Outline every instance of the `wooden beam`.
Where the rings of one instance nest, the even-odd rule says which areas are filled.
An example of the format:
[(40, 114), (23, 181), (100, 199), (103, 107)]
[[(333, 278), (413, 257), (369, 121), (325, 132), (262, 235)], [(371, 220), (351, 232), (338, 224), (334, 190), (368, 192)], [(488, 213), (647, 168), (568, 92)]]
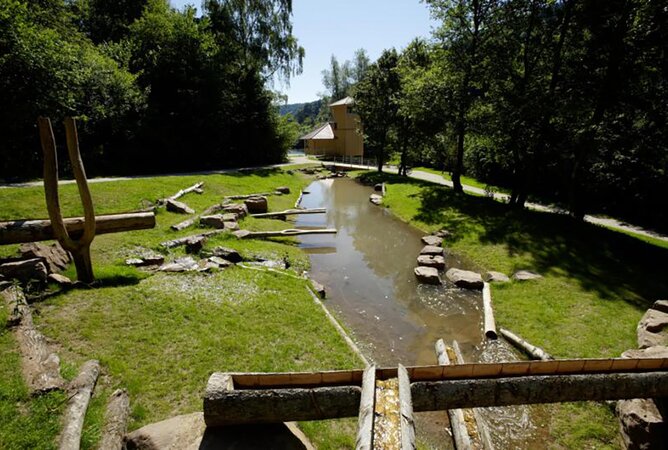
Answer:
[[(462, 409), (449, 409), (447, 412), (449, 418), (454, 444), (456, 450), (469, 450), (472, 448), (471, 443), (471, 439), (466, 426), (464, 415)], [(450, 360), (447, 354), (447, 350), (444, 342), (442, 339), (438, 339), (435, 345), (435, 349), (437, 356), (438, 364), (444, 366), (451, 365)]]
[(402, 365), (398, 365), (399, 392), (401, 429), (401, 450), (412, 450), (416, 449), (414, 422), (413, 411), (412, 394), (410, 380), (406, 368)]
[(359, 407), (358, 426), (358, 430), (356, 442), (356, 450), (373, 450), (374, 403), (375, 395), (375, 377), (376, 367), (372, 365), (366, 368), (364, 372), (362, 385), (361, 398)]
[(541, 360), (545, 361), (554, 359), (551, 355), (546, 352), (541, 348), (533, 345), (528, 342), (517, 335), (508, 330), (501, 328), (500, 331), (503, 336), (515, 347), (529, 355), (532, 359)]
[(485, 282), (483, 286), (482, 294), (483, 302), (484, 328), (484, 333), (487, 338), (490, 339), (496, 340), (498, 337), (496, 330), (496, 328), (492, 303), (491, 291), (489, 283)]
[(246, 230), (240, 230), (233, 233), (237, 238), (242, 239), (258, 238), (277, 237), (304, 235), (329, 234), (337, 234), (337, 229), (311, 229), (307, 230), (299, 229), (285, 229), (287, 230), (275, 231), (262, 231), (254, 232)]
[(90, 360), (84, 364), (78, 376), (71, 382), (70, 387), (71, 394), (69, 398), (67, 409), (64, 416), (64, 426), (60, 438), (60, 450), (78, 450), (80, 447), (81, 436), (84, 420), (90, 399), (96, 384), (100, 369), (99, 362), (95, 360)]
[(176, 200), (184, 195), (191, 192), (195, 192), (201, 194), (202, 192), (202, 188), (204, 184), (204, 182), (199, 182), (185, 189), (179, 190), (177, 193), (166, 199), (164, 199), (164, 201), (169, 200)]
[(262, 193), (258, 193), (242, 195), (232, 195), (226, 196), (223, 198), (233, 200), (246, 199), (254, 197), (263, 196), (268, 196), (276, 194), (274, 193), (276, 192), (271, 192), (269, 193), (266, 192)]
[(130, 412), (130, 404), (128, 395), (126, 390), (122, 389), (118, 389), (112, 393), (105, 414), (105, 423), (98, 449), (103, 450), (121, 450), (125, 447), (123, 440), (126, 433)]
[(260, 218), (280, 216), (294, 215), (305, 214), (317, 214), (326, 213), (326, 208), (315, 208), (311, 209), (290, 209), (282, 211), (264, 213), (252, 214), (251, 216), (256, 218)]
[[(47, 219), (32, 220), (27, 218), (13, 221), (0, 222), (0, 245), (49, 240), (57, 239), (51, 221)], [(156, 223), (154, 212), (138, 212), (136, 213), (129, 213), (95, 216), (96, 235), (154, 228)], [(65, 218), (63, 222), (69, 236), (76, 239), (83, 234), (85, 222), (84, 217)]]

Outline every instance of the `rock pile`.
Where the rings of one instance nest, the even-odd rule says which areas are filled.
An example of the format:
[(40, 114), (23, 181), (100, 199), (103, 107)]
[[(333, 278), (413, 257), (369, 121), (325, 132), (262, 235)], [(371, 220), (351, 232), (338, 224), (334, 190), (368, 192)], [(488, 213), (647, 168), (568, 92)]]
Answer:
[(31, 281), (36, 281), (41, 283), (45, 283), (49, 280), (61, 284), (71, 284), (71, 280), (61, 275), (53, 277), (51, 275), (57, 274), (66, 268), (71, 260), (69, 254), (57, 243), (50, 245), (38, 243), (29, 243), (20, 245), (19, 256), (0, 260), (0, 279), (4, 285), (8, 285), (10, 280), (14, 279), (24, 283)]

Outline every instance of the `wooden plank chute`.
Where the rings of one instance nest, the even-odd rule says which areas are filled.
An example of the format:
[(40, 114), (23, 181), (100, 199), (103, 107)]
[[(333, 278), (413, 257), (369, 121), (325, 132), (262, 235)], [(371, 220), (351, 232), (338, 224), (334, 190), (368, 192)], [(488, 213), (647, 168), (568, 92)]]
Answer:
[(373, 450), (373, 438), (374, 410), (376, 371), (376, 367), (372, 365), (367, 367), (364, 372), (363, 378), (358, 420), (358, 431), (356, 441), (356, 450)]

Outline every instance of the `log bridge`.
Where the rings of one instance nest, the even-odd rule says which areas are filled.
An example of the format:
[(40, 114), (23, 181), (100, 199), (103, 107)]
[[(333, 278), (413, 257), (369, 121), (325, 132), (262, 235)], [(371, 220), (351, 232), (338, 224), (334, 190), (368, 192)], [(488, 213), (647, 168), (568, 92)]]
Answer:
[(584, 359), (445, 365), (387, 368), (369, 367), (365, 370), (277, 373), (212, 373), (203, 400), (204, 418), (207, 426), (214, 427), (238, 424), (317, 420), (358, 416), (359, 422), (357, 449), (374, 448), (374, 408), (377, 395), (373, 395), (372, 387), (382, 380), (398, 379), (399, 432), (396, 439), (397, 448), (415, 448), (412, 412), (454, 410), (452, 409), (580, 401), (596, 401), (641, 398), (659, 398), (668, 396), (668, 358), (627, 359), (616, 358), (612, 359)]

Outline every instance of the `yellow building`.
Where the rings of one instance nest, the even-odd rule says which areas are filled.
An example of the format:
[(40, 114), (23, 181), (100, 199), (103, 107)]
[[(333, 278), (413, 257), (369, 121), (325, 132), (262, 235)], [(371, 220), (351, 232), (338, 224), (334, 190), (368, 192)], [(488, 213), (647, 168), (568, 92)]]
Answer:
[(316, 128), (317, 129), (299, 138), (304, 140), (304, 145), (305, 153), (309, 155), (340, 156), (352, 156), (363, 157), (363, 137), (361, 131), (361, 121), (359, 115), (353, 112), (354, 101), (350, 96), (329, 105), (333, 120)]

